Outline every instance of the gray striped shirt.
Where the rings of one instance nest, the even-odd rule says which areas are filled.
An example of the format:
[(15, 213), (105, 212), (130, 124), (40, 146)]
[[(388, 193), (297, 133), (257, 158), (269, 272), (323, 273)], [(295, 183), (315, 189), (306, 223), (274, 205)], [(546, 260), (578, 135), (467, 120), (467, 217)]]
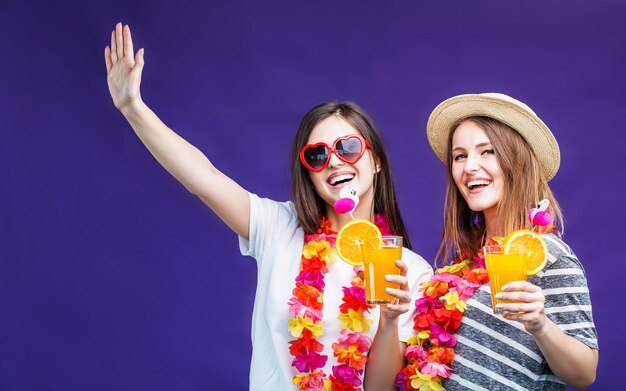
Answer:
[[(453, 375), (442, 384), (449, 391), (470, 389), (475, 390), (565, 390), (565, 384), (552, 373), (532, 336), (525, 331), (522, 323), (505, 320), (502, 316), (493, 314), (489, 284), (484, 284), (467, 302), (468, 307), (461, 326), (456, 336), (458, 340), (454, 362), (452, 366)], [(547, 267), (537, 275), (529, 277), (528, 281), (542, 288), (545, 298), (545, 313), (564, 333), (577, 339), (592, 348), (598, 348), (596, 330), (592, 318), (591, 303), (584, 270), (574, 253), (565, 243), (552, 234), (543, 236), (549, 248), (549, 257)]]

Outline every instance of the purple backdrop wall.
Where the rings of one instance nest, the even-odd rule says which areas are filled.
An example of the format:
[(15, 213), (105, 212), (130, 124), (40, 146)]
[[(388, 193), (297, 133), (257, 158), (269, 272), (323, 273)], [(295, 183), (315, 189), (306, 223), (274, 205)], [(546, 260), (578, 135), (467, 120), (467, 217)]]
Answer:
[(0, 390), (240, 390), (248, 388), (250, 322), (256, 279), (255, 261), (239, 255), (236, 237), (207, 209), (157, 165), (112, 104), (106, 86), (103, 51), (116, 21), (132, 25), (136, 48), (146, 48), (142, 95), (147, 103), (173, 128), (207, 154), (218, 167), (256, 194), (283, 200), (288, 198), (288, 150), (300, 117), (314, 104), (329, 99), (354, 100), (366, 108), (378, 124), (391, 156), (401, 204), (416, 250), (430, 260), (435, 254), (442, 221), (443, 168), (428, 146), (424, 131), (427, 117), (437, 103), (458, 93), (500, 91), (528, 102), (553, 130), (562, 148), (562, 167), (552, 184), (567, 216), (566, 237), (586, 267), (602, 349), (596, 390), (625, 388), (626, 383), (617, 368), (625, 345), (618, 325), (625, 321), (614, 288), (623, 284), (623, 261), (612, 247), (623, 242), (626, 142), (622, 129), (626, 95), (626, 3), (570, 1), (395, 2), (381, 6), (365, 6), (358, 2), (315, 2), (314, 6), (288, 1), (223, 3), (113, 0), (105, 3), (2, 0), (0, 7), (2, 46), (0, 105), (0, 162), (4, 176), (0, 199)]

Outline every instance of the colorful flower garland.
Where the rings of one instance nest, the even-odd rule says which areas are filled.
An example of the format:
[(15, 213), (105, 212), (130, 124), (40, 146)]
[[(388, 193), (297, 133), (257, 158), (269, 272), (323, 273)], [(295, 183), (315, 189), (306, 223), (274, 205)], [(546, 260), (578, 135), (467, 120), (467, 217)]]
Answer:
[(414, 328), (418, 333), (407, 341), (407, 346), (405, 353), (408, 365), (396, 376), (395, 384), (400, 390), (443, 391), (442, 380), (451, 376), (451, 366), (455, 354), (454, 347), (457, 341), (454, 335), (460, 327), (464, 313), (467, 308), (466, 302), (482, 284), (488, 281), (488, 277), (482, 251), (471, 261), (458, 259), (450, 265), (437, 270), (430, 281), (422, 284), (423, 298), (416, 300), (417, 314), (414, 319)]
[[(338, 365), (332, 366), (332, 374), (328, 376), (322, 370), (329, 356), (321, 354), (324, 345), (317, 340), (323, 333), (323, 298), (325, 285), (324, 278), (328, 270), (330, 254), (335, 245), (336, 232), (332, 231), (330, 221), (323, 219), (319, 230), (314, 235), (306, 235), (301, 259), (302, 268), (295, 280), (296, 282), (292, 297), (288, 303), (290, 313), (294, 316), (289, 321), (289, 330), (295, 340), (290, 341), (290, 354), (295, 357), (291, 364), (301, 373), (293, 377), (293, 383), (299, 386), (299, 390), (327, 390), (356, 391), (361, 390), (362, 377), (367, 359), (367, 354), (372, 342), (366, 335), (373, 321), (364, 316), (373, 307), (366, 304), (364, 284), (360, 274), (362, 267), (355, 267), (355, 276), (350, 285), (342, 288), (343, 295), (339, 318), (341, 322), (341, 337), (332, 346)], [(376, 215), (375, 223), (385, 235), (390, 233), (389, 227), (382, 216)]]

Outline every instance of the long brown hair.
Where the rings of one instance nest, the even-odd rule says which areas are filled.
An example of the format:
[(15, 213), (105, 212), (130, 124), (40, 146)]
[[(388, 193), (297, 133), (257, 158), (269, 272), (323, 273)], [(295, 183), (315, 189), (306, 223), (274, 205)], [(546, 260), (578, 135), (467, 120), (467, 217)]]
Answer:
[(467, 203), (463, 198), (452, 177), (452, 139), (454, 132), (461, 122), (470, 120), (482, 128), (490, 141), (503, 174), (504, 182), (503, 194), (496, 207), (497, 223), (493, 235), (504, 236), (514, 230), (521, 229), (533, 229), (527, 218), (528, 210), (536, 205), (542, 199), (550, 200), (549, 212), (553, 216), (557, 235), (563, 233), (563, 217), (559, 206), (542, 172), (540, 164), (530, 146), (518, 132), (497, 120), (486, 117), (470, 117), (456, 123), (449, 134), (447, 156), (447, 185), (445, 205), (444, 225), (441, 244), (436, 257), (437, 261), (445, 264), (451, 261), (457, 254), (467, 258), (475, 256), (481, 248), (486, 230), (484, 219), (474, 219), (475, 212), (471, 211)]
[(373, 157), (380, 165), (380, 171), (374, 176), (374, 213), (381, 213), (387, 221), (391, 230), (394, 234), (404, 236), (404, 246), (410, 249), (411, 245), (406, 229), (399, 210), (388, 158), (383, 147), (382, 142), (373, 122), (364, 110), (356, 104), (351, 102), (326, 102), (316, 106), (306, 113), (301, 122), (292, 146), (290, 160), (292, 174), (291, 191), (299, 222), (307, 234), (315, 233), (319, 227), (320, 221), (325, 214), (326, 204), (317, 193), (310, 178), (309, 171), (300, 163), (299, 156), (301, 148), (306, 145), (311, 132), (319, 122), (333, 115), (337, 115), (359, 131), (369, 144)]

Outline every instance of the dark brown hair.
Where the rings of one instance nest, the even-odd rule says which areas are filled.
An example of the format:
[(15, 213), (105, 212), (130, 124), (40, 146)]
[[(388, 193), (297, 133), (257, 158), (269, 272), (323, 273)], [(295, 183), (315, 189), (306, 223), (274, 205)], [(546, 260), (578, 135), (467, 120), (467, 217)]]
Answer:
[(381, 213), (387, 221), (391, 230), (394, 234), (404, 236), (404, 246), (410, 249), (411, 246), (408, 235), (399, 210), (388, 159), (380, 138), (373, 122), (362, 108), (353, 102), (326, 102), (316, 106), (306, 113), (301, 122), (292, 146), (290, 160), (292, 175), (291, 190), (299, 222), (307, 234), (315, 233), (319, 227), (320, 221), (325, 214), (326, 204), (317, 193), (310, 178), (309, 171), (300, 163), (299, 155), (301, 148), (306, 145), (311, 132), (319, 122), (333, 115), (337, 115), (359, 131), (369, 144), (373, 158), (380, 164), (380, 171), (374, 176), (374, 213)]
[(557, 234), (561, 235), (563, 227), (562, 213), (544, 175), (539, 162), (528, 143), (517, 131), (497, 120), (486, 117), (471, 117), (455, 123), (449, 136), (446, 163), (448, 173), (442, 241), (436, 259), (444, 264), (450, 262), (458, 253), (467, 259), (475, 256), (481, 248), (486, 229), (484, 220), (473, 225), (473, 214), (456, 185), (452, 176), (452, 139), (454, 132), (461, 122), (470, 120), (482, 128), (490, 141), (503, 174), (504, 182), (503, 194), (496, 207), (497, 225), (493, 236), (505, 236), (513, 230), (522, 229), (533, 229), (527, 218), (528, 211), (544, 198), (550, 201), (549, 212), (553, 216), (557, 229)]

